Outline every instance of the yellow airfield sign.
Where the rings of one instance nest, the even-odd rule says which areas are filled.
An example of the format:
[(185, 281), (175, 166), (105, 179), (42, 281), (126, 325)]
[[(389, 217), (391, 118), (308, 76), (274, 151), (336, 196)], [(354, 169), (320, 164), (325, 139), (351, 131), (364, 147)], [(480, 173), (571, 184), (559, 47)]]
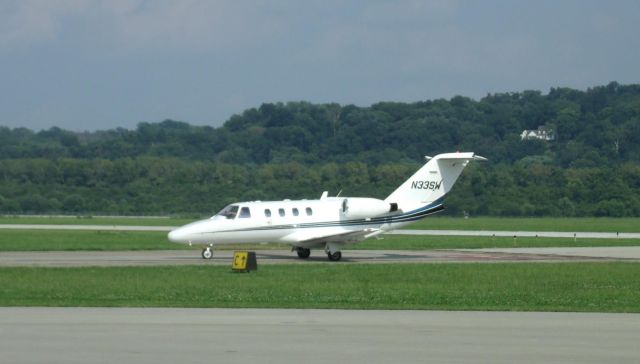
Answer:
[(235, 272), (248, 272), (252, 270), (257, 270), (257, 261), (256, 257), (255, 252), (243, 251), (235, 251), (232, 264), (232, 270)]

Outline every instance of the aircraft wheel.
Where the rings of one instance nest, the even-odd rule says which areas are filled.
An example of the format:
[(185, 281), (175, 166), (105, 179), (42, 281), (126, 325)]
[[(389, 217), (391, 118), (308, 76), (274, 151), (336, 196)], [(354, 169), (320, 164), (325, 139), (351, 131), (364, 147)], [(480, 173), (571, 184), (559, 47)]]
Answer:
[(327, 253), (329, 261), (340, 261), (342, 256), (340, 251), (338, 251), (333, 253), (329, 252)]
[(308, 258), (310, 255), (310, 249), (304, 248), (297, 248), (297, 254), (299, 258), (304, 259)]
[(207, 247), (202, 250), (202, 258), (205, 259), (211, 259), (213, 255), (213, 253), (210, 247)]

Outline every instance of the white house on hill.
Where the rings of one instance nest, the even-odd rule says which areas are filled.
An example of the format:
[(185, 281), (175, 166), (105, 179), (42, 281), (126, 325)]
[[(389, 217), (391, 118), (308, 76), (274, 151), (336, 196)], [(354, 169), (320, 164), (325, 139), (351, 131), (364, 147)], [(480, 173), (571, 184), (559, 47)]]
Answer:
[(539, 126), (537, 130), (524, 130), (521, 134), (521, 140), (534, 139), (538, 139), (548, 141), (554, 140), (554, 135), (552, 131), (548, 130), (543, 126)]

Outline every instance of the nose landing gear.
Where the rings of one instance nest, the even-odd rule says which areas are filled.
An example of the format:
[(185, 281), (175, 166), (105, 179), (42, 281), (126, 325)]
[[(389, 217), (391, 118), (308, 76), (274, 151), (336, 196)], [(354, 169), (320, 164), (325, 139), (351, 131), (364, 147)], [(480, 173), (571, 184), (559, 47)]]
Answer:
[(211, 259), (213, 255), (213, 252), (210, 246), (206, 246), (208, 247), (203, 248), (202, 253), (202, 258), (205, 259)]

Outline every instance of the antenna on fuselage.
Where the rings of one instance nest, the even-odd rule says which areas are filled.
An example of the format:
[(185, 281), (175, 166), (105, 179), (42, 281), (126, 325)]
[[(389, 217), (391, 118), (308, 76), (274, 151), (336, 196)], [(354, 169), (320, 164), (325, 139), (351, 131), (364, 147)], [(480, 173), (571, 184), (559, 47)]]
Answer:
[(321, 196), (320, 199), (321, 200), (325, 200), (328, 196), (328, 191), (324, 191)]
[(341, 189), (336, 196), (337, 197), (339, 197), (342, 191), (342, 189)]

